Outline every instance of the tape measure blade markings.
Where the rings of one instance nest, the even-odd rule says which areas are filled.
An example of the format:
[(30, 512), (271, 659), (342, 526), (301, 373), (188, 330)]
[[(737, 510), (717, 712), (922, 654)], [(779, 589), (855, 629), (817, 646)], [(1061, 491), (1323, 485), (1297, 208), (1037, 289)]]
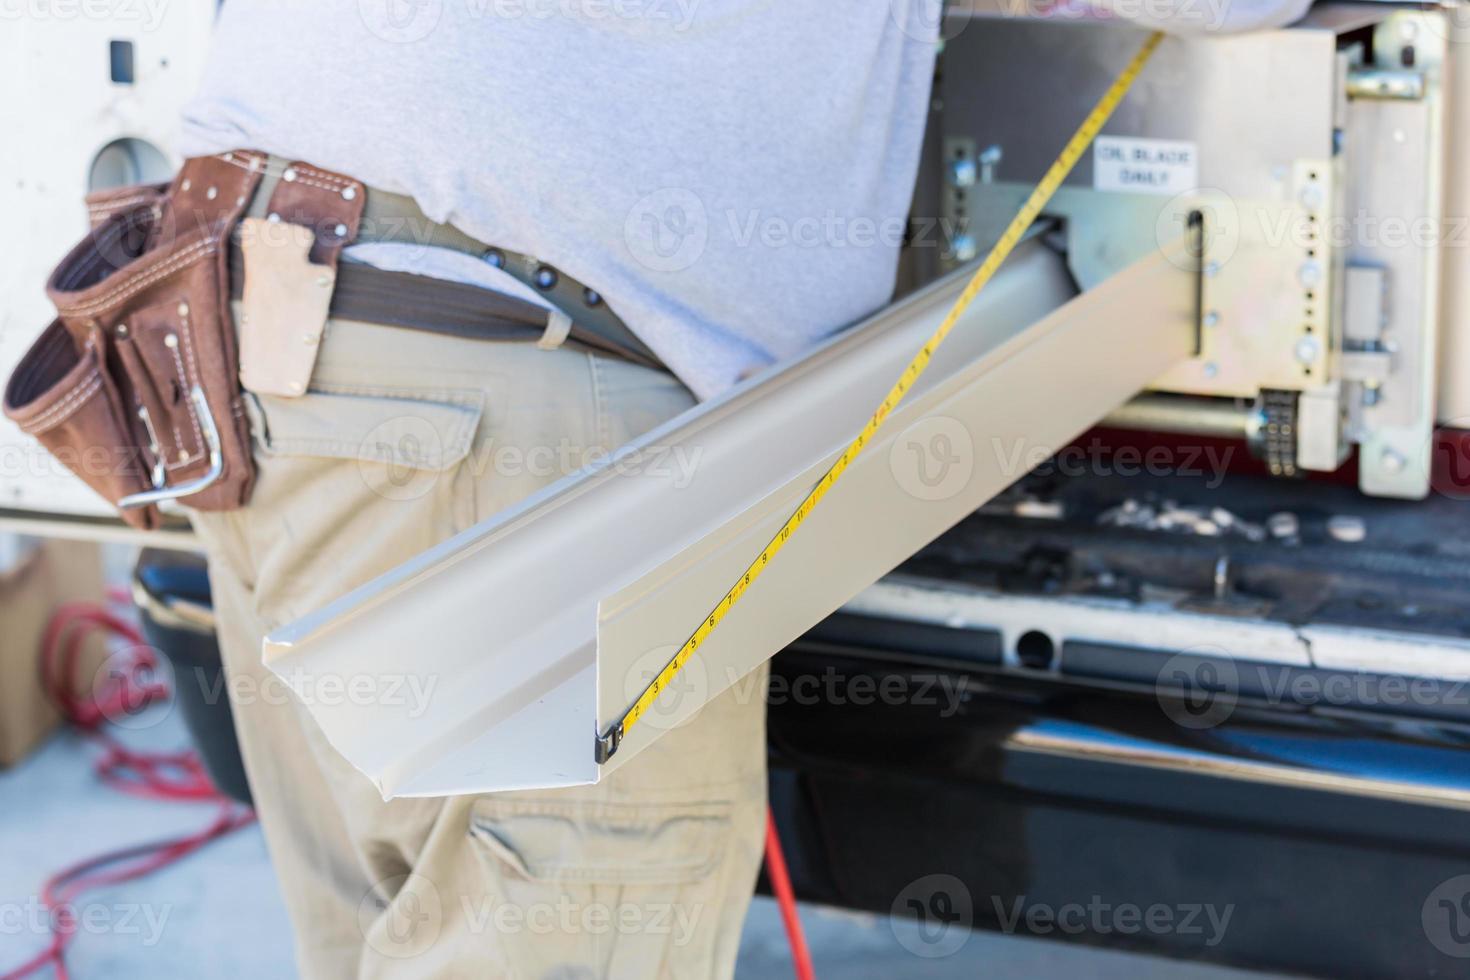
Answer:
[(765, 568), (773, 560), (894, 410), (932, 361), (932, 356), (982, 289), (987, 284), (1046, 205), (1134, 83), (1164, 35), (1153, 32), (1124, 70), (1120, 73), (1063, 148), (995, 244), (938, 327), (926, 341), (875, 410), (861, 432), (837, 458), (778, 531), (623, 716), (596, 740), (596, 760), (601, 765), (611, 757), (624, 737)]

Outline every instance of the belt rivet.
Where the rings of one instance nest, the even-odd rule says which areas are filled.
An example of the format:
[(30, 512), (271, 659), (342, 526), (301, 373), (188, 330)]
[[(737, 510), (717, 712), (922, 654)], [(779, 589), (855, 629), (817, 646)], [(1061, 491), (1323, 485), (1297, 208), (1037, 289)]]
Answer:
[(178, 347), (178, 338), (176, 334), (171, 333), (165, 336), (165, 346), (171, 349)]
[(278, 223), (282, 220), (280, 214), (275, 212), (270, 212), (267, 217), (267, 220), (272, 223)]
[(294, 168), (287, 168), (282, 175), (282, 179), (287, 182), (294, 182), (297, 178), (297, 173)]
[(216, 199), (218, 195), (218, 188), (212, 186), (207, 189), (206, 194), (207, 199), (212, 200)]
[(556, 271), (547, 266), (541, 266), (536, 270), (534, 278), (535, 284), (540, 288), (544, 290), (548, 290), (554, 287), (557, 282), (557, 276)]
[(357, 195), (355, 187), (349, 186), (341, 190), (341, 195), (344, 200), (351, 201), (355, 199)]
[(193, 182), (189, 179), (184, 179), (181, 183), (181, 190), (185, 192), (190, 191)]
[(184, 448), (181, 448), (178, 453), (179, 462), (183, 462), (187, 460), (189, 456), (188, 450)]
[(188, 317), (190, 310), (190, 308), (187, 302), (179, 302), (177, 309), (177, 314), (181, 317)]
[(348, 233), (348, 227), (344, 224), (338, 224), (334, 229), (335, 236), (343, 239)]
[(118, 323), (115, 329), (116, 334), (120, 337), (124, 337), (128, 336), (129, 330), (127, 323)]
[(584, 288), (583, 293), (583, 298), (586, 305), (590, 307), (594, 307), (600, 304), (601, 298), (599, 294), (590, 288)]
[(496, 268), (504, 268), (505, 260), (503, 253), (497, 249), (490, 249), (484, 253), (482, 257), (485, 262)]

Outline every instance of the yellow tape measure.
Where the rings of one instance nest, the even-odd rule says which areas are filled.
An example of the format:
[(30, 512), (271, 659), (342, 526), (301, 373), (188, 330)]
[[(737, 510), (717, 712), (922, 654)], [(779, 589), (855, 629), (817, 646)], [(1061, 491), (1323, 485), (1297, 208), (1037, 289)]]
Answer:
[(618, 747), (627, 731), (631, 729), (779, 552), (867, 444), (924, 371), (961, 316), (1013, 250), (1130, 89), (1164, 36), (1156, 31), (1114, 81), (1064, 147), (967, 284), (941, 324), (927, 340), (876, 409), (863, 429), (820, 479), (790, 517), (617, 723), (597, 738), (596, 757), (598, 764), (606, 762)]

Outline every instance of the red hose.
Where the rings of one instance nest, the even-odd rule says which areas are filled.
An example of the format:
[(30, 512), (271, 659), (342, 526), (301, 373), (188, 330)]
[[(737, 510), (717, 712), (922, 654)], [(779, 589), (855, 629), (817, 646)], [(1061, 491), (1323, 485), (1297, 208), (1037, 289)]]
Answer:
[(768, 809), (765, 857), (767, 874), (779, 907), (791, 950), (796, 980), (815, 980), (815, 973), (810, 953), (798, 913), (796, 901), (774, 819), (773, 813)]
[[(210, 781), (200, 758), (193, 752), (158, 753), (133, 751), (106, 733), (103, 727), (111, 718), (135, 712), (170, 695), (166, 685), (155, 679), (159, 659), (130, 621), (92, 603), (71, 603), (60, 608), (48, 625), (41, 650), (40, 671), (43, 688), (69, 723), (104, 748), (95, 768), (102, 782), (122, 791), (149, 799), (217, 803), (220, 808), (215, 820), (195, 834), (126, 847), (77, 862), (46, 879), (39, 897), (49, 916), (50, 944), (23, 964), (0, 975), (0, 980), (19, 980), (51, 967), (55, 980), (67, 980), (65, 949), (77, 932), (74, 903), (81, 894), (92, 889), (134, 880), (183, 858), (216, 839), (254, 821), (253, 812), (220, 795)], [(79, 693), (78, 673), (83, 641), (94, 631), (101, 631), (127, 644), (109, 656), (107, 676), (89, 692)]]

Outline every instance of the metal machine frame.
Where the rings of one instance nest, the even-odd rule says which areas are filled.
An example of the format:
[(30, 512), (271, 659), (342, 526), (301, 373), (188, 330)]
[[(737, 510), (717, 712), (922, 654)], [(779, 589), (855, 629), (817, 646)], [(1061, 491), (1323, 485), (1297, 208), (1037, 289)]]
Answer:
[[(1205, 215), (1204, 340), (1198, 356), (1153, 380), (1155, 391), (1207, 397), (1294, 435), (1260, 445), (1276, 472), (1336, 471), (1357, 448), (1360, 488), (1368, 495), (1419, 498), (1428, 494), (1440, 371), (1441, 276), (1455, 228), (1444, 217), (1444, 158), (1447, 142), (1446, 38), (1454, 27), (1442, 11), (1330, 2), (1289, 28), (1222, 39), (1168, 43), (1048, 210), (1065, 221), (1070, 268), (1084, 286), (1096, 283), (1172, 236), (1192, 212)], [(940, 125), (944, 166), (941, 227), (955, 229), (948, 261), (960, 261), (993, 234), (1042, 171), (1045, 149), (1136, 42), (1133, 28), (1042, 19), (978, 18), (946, 43)], [(975, 98), (974, 93), (1000, 91), (1005, 99)], [(1051, 67), (1045, 76), (1028, 69), (1039, 61)], [(1456, 336), (1470, 328), (1445, 320)], [(1202, 403), (1202, 415), (1222, 411)]]

